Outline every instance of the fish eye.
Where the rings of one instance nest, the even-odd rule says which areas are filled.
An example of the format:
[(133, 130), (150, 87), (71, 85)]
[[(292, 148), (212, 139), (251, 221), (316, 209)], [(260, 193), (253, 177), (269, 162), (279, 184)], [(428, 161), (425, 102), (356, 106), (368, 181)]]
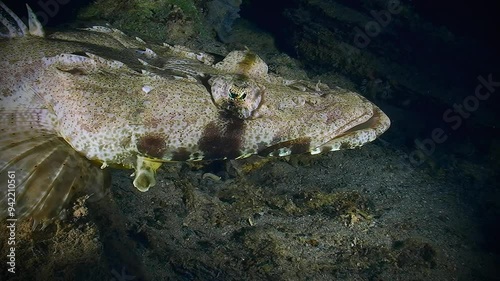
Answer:
[(249, 119), (253, 118), (253, 113), (259, 106), (261, 101), (261, 97), (265, 89), (263, 86), (250, 79), (241, 79), (240, 77), (232, 75), (222, 75), (220, 76), (211, 77), (208, 82), (210, 92), (216, 106), (223, 111), (228, 112), (235, 117), (241, 119)]
[(229, 96), (231, 99), (244, 100), (246, 97), (246, 88), (240, 87), (234, 85), (230, 87), (229, 92)]

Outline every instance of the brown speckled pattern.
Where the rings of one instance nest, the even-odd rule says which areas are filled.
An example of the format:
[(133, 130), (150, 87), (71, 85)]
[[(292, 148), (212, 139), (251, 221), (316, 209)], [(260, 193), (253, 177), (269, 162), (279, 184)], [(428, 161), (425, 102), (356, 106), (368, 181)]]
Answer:
[[(162, 68), (137, 63), (139, 58), (148, 60), (147, 56), (125, 46), (142, 44), (134, 39), (128, 38), (132, 43), (124, 44), (121, 55), (121, 61), (109, 58), (117, 46), (113, 45), (106, 54), (105, 47), (95, 51), (77, 42), (52, 40), (50, 45), (44, 39), (32, 38), (19, 38), (9, 42), (1, 42), (11, 55), (1, 61), (17, 60), (16, 69), (6, 65), (3, 69), (10, 73), (1, 76), (12, 79), (3, 85), (2, 92), (6, 92), (29, 85), (57, 117), (57, 132), (75, 149), (90, 159), (132, 168), (137, 154), (170, 161), (178, 149), (182, 148), (191, 155), (188, 160), (199, 160), (207, 153), (224, 158), (235, 155), (226, 155), (201, 150), (198, 143), (209, 124), (226, 122), (220, 118), (221, 108), (214, 104), (209, 89), (195, 78), (191, 79), (171, 75), (171, 66), (167, 65)], [(239, 156), (257, 153), (262, 145), (273, 146), (277, 140), (282, 142), (306, 137), (311, 139), (311, 150), (316, 151), (323, 145), (353, 127), (370, 119), (376, 107), (357, 94), (340, 90), (300, 88), (287, 85), (284, 79), (267, 74), (267, 67), (258, 56), (252, 54), (253, 63), (246, 51), (235, 51), (228, 55), (228, 59), (209, 69), (201, 62), (191, 61), (183, 67), (195, 73), (199, 69), (208, 76), (224, 76), (224, 66), (230, 69), (228, 76), (237, 73), (264, 89), (259, 105), (252, 113), (252, 118), (245, 120), (245, 129), (240, 132)], [(162, 153), (145, 153), (138, 148), (144, 136), (152, 134), (163, 137)], [(388, 127), (387, 118), (383, 116), (383, 122), (372, 124), (377, 136)], [(374, 135), (356, 134), (354, 142), (361, 144), (374, 139)], [(108, 33), (97, 33), (91, 38), (103, 37), (104, 46), (111, 46), (112, 36)], [(40, 52), (12, 54), (16, 50), (26, 50), (27, 44), (40, 47)], [(19, 90), (19, 100), (29, 100), (26, 91)], [(28, 74), (17, 80), (21, 68)], [(158, 53), (167, 55), (160, 45)], [(32, 57), (28, 64), (26, 56)], [(27, 81), (20, 85), (19, 80)]]
[[(20, 33), (13, 34), (13, 38), (0, 40), (0, 127), (3, 135), (0, 139), (0, 148), (11, 151), (0, 156), (2, 176), (9, 169), (20, 169), (26, 172), (25, 177), (40, 174), (50, 181), (46, 184), (55, 188), (72, 186), (67, 175), (80, 173), (82, 182), (105, 183), (105, 175), (89, 163), (88, 158), (95, 163), (131, 168), (148, 167), (149, 171), (140, 171), (145, 177), (133, 182), (145, 182), (145, 186), (137, 187), (144, 191), (154, 183), (154, 173), (160, 161), (183, 161), (244, 158), (252, 154), (275, 156), (309, 152), (313, 154), (334, 150), (357, 147), (375, 139), (389, 127), (390, 121), (382, 111), (358, 94), (338, 89), (330, 89), (324, 84), (289, 80), (268, 73), (268, 65), (258, 56), (248, 51), (233, 51), (222, 61), (213, 66), (211, 56), (181, 47), (148, 44), (137, 38), (130, 38), (118, 30), (106, 27), (94, 27), (89, 29), (52, 34), (46, 38)], [(225, 93), (237, 92), (238, 102), (232, 102), (228, 107)], [(39, 209), (49, 213), (61, 208), (50, 209), (44, 204)], [(36, 195), (25, 193), (36, 199), (48, 191), (43, 189)], [(59, 199), (65, 203), (71, 196), (68, 192)], [(25, 207), (34, 212), (35, 203), (26, 203)], [(223, 82), (214, 85), (214, 77)], [(38, 156), (41, 162), (30, 161)]]

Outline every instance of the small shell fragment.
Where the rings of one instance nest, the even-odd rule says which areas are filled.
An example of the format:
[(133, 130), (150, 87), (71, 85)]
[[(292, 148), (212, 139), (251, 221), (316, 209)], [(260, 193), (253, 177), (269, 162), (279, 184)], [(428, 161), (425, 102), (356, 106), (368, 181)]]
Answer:
[(142, 87), (142, 91), (147, 94), (152, 90), (152, 87), (147, 85), (146, 85)]

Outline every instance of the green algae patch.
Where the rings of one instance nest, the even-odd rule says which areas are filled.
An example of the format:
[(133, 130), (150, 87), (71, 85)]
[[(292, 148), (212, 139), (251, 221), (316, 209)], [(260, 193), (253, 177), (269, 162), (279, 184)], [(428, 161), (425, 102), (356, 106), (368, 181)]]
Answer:
[(114, 1), (110, 0), (98, 0), (79, 13), (79, 18), (86, 21), (104, 21), (121, 30), (131, 35), (150, 40), (180, 43), (200, 33), (202, 27), (200, 10), (196, 5), (195, 1), (189, 0), (140, 1), (138, 0)]

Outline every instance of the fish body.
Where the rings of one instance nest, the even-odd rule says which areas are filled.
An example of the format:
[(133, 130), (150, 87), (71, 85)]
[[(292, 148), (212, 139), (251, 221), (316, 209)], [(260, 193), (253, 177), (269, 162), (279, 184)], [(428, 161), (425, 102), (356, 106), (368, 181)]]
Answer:
[[(338, 88), (332, 89), (322, 83), (288, 80), (268, 72), (268, 67), (261, 58), (249, 51), (233, 51), (218, 63), (211, 55), (176, 46), (149, 44), (138, 38), (132, 38), (113, 28), (97, 26), (80, 30), (54, 33), (46, 36), (35, 16), (29, 11), (30, 24), (29, 28), (0, 1), (4, 13), (0, 17), (7, 32), (0, 41), (0, 150), (0, 166), (2, 179), (14, 170), (18, 181), (17, 202), (20, 216), (34, 216), (35, 220), (47, 222), (58, 216), (76, 191), (89, 189), (98, 194), (104, 192), (109, 181), (107, 166), (135, 169), (134, 185), (143, 192), (155, 185), (155, 173), (161, 163), (173, 161), (191, 161), (244, 158), (256, 154), (262, 156), (282, 156), (301, 153), (317, 153), (357, 147), (374, 140), (390, 126), (389, 118), (376, 106), (358, 94)], [(1, 216), (9, 215), (2, 210)]]

